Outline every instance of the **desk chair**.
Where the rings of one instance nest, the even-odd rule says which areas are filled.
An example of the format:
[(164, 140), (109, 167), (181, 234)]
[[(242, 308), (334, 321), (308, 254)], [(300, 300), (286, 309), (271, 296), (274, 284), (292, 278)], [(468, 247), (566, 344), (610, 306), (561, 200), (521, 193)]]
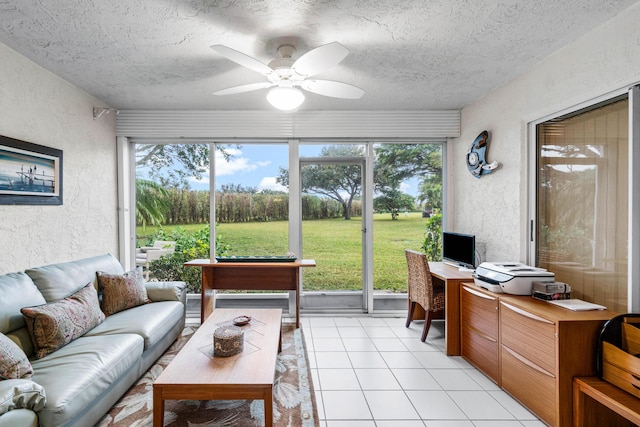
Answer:
[(420, 341), (425, 342), (431, 323), (433, 313), (444, 309), (445, 305), (445, 292), (444, 287), (440, 286), (434, 287), (431, 276), (427, 259), (425, 254), (411, 250), (405, 249), (408, 271), (408, 295), (410, 303), (407, 320), (405, 325), (408, 329), (412, 321), (416, 304), (419, 304), (425, 311), (425, 322), (423, 332)]

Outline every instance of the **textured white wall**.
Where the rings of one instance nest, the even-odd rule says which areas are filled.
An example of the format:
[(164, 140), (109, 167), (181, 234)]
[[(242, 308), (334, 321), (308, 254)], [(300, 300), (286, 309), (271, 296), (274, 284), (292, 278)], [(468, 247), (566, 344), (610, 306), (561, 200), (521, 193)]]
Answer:
[[(527, 124), (531, 122), (622, 88), (640, 82), (640, 34), (637, 29), (640, 18), (640, 3), (636, 5), (551, 56), (523, 75), (463, 109), (461, 117), (461, 137), (453, 140), (449, 152), (450, 178), (453, 186), (449, 194), (451, 218), (450, 229), (460, 232), (474, 233), (479, 241), (486, 243), (486, 261), (526, 261), (527, 240), (528, 178), (528, 145)], [(477, 135), (485, 129), (491, 133), (487, 161), (500, 161), (501, 168), (479, 179), (472, 177), (466, 168), (465, 153)]]
[(4, 45), (0, 45), (0, 135), (63, 150), (63, 206), (24, 206), (0, 205), (0, 274), (27, 268), (111, 252), (118, 257), (117, 232), (117, 183), (115, 129), (113, 113), (94, 121), (92, 107), (103, 105), (96, 99), (42, 68)]

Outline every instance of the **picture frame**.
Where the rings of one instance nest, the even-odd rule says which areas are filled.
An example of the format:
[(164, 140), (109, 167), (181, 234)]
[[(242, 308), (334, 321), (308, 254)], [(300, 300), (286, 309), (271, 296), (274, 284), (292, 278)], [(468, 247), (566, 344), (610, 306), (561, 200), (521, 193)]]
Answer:
[(63, 152), (60, 150), (0, 135), (0, 205), (63, 205)]

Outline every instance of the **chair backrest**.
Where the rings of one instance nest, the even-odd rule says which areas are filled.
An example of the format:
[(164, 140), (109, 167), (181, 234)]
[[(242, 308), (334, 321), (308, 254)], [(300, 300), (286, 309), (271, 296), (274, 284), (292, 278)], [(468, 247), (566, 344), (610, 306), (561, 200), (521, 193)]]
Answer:
[(166, 241), (156, 240), (153, 245), (155, 248), (166, 249), (172, 252), (175, 250), (176, 242), (174, 241)]
[(413, 250), (405, 249), (405, 254), (407, 262), (408, 274), (408, 289), (409, 299), (418, 303), (426, 310), (430, 309), (433, 293), (433, 286), (428, 262), (425, 254)]
[(163, 256), (171, 254), (174, 251), (171, 249), (155, 249), (153, 250), (148, 250), (146, 253), (146, 262), (150, 262), (158, 259), (162, 257)]

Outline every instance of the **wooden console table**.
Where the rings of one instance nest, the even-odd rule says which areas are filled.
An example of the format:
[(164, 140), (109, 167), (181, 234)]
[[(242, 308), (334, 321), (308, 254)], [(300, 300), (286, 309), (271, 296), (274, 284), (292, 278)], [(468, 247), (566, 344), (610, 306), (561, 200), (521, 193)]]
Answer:
[(300, 293), (300, 268), (305, 267), (316, 267), (315, 260), (297, 260), (290, 262), (219, 262), (215, 260), (203, 259), (196, 259), (183, 264), (186, 266), (201, 267), (202, 273), (201, 300), (201, 322), (203, 323), (213, 310), (215, 306), (215, 290), (283, 290), (296, 292), (296, 327), (299, 327)]

